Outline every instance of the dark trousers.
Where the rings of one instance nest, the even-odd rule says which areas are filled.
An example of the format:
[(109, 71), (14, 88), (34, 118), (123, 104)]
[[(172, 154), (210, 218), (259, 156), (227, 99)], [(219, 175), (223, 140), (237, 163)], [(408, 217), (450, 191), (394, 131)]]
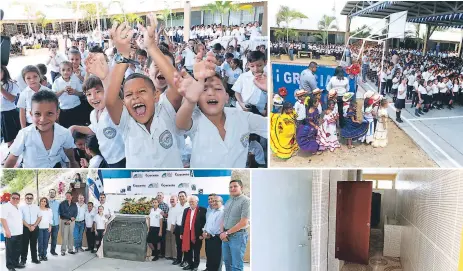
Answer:
[(185, 260), (185, 256), (182, 251), (182, 241), (180, 238), (182, 227), (177, 225), (176, 224), (174, 232), (175, 236), (177, 252), (177, 260), (181, 262)]
[(385, 91), (387, 83), (388, 82), (381, 82), (380, 85), (380, 91), (381, 95), (385, 95)]
[(407, 93), (406, 97), (409, 101), (412, 97), (413, 89), (415, 87), (411, 86), (407, 86)]
[(387, 79), (386, 86), (386, 93), (390, 93), (392, 88), (392, 79)]
[(59, 225), (55, 225), (57, 226), (52, 226), (52, 230), (50, 235), (51, 239), (50, 253), (51, 252), (55, 253), (55, 252), (57, 241), (57, 240), (59, 229)]
[(167, 221), (163, 221), (164, 223), (163, 222), (162, 236), (160, 241), (161, 245), (160, 254), (161, 256), (165, 256), (166, 244), (166, 233), (167, 225)]
[(53, 84), (55, 80), (55, 79), (59, 77), (60, 76), (62, 75), (58, 72), (58, 73), (51, 71), (50, 71), (52, 82)]
[(17, 235), (15, 236), (11, 236), (11, 238), (5, 238), (6, 254), (6, 265), (7, 269), (10, 269), (14, 268), (19, 265), (19, 260), (21, 253), (21, 247), (22, 243), (21, 238), (22, 240), (22, 235)]
[(216, 236), (209, 238), (211, 239), (206, 239), (205, 246), (206, 244), (206, 250), (207, 264), (206, 266), (209, 271), (218, 271), (220, 270), (222, 254), (222, 242), (219, 236), (217, 234)]
[(198, 268), (200, 261), (200, 253), (202, 245), (202, 240), (198, 239), (197, 239), (195, 243), (192, 243), (190, 240), (190, 249), (189, 251), (185, 253), (185, 259), (191, 267), (196, 268)]
[(95, 239), (96, 241), (96, 249), (98, 250), (101, 244), (102, 238), (103, 240), (103, 235), (104, 229), (100, 230), (96, 230), (98, 234)]
[(86, 237), (89, 251), (90, 250), (94, 250), (95, 246), (95, 232), (92, 231), (92, 228), (86, 228)]
[(126, 168), (126, 158), (123, 158), (122, 160), (114, 164), (108, 164), (108, 167), (111, 168)]
[(339, 121), (340, 127), (344, 127), (344, 124), (345, 120), (344, 122), (343, 111), (343, 103), (342, 96), (338, 96), (337, 99), (338, 112), (339, 116)]
[(21, 248), (21, 262), (26, 262), (27, 260), (28, 251), (28, 247), (30, 244), (31, 256), (31, 257), (33, 261), (37, 261), (37, 243), (39, 230), (37, 226), (34, 231), (30, 232), (28, 228), (24, 226), (23, 227), (22, 243)]

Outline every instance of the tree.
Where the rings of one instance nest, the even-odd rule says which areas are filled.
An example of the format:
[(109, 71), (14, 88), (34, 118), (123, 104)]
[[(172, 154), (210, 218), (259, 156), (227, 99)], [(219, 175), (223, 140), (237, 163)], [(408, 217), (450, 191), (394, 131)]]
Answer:
[(100, 3), (87, 3), (73, 2), (72, 1), (71, 6), (74, 11), (75, 12), (79, 11), (81, 12), (83, 16), (83, 20), (86, 21), (89, 27), (92, 31), (96, 28), (97, 22), (99, 18), (107, 13), (107, 8), (106, 8)]
[(357, 28), (354, 32), (354, 33), (358, 33), (354, 36), (356, 37), (361, 38), (366, 38), (370, 36), (371, 34), (372, 29), (366, 25), (362, 25), (362, 26)]
[(329, 30), (338, 30), (338, 26), (336, 24), (336, 17), (332, 16), (323, 15), (322, 19), (318, 22), (318, 28), (321, 32), (318, 36), (322, 38), (323, 42), (323, 43), (327, 44), (328, 38)]
[(289, 34), (291, 29), (290, 28), (290, 23), (295, 20), (299, 19), (308, 18), (306, 15), (296, 10), (292, 9), (291, 9), (287, 6), (280, 6), (280, 8), (276, 16), (277, 22), (279, 28), (281, 23), (285, 23), (284, 27), (286, 34), (286, 41), (289, 41)]
[(229, 25), (230, 15), (231, 11), (236, 11), (245, 10), (249, 11), (253, 9), (252, 5), (245, 5), (237, 3), (233, 3), (232, 1), (215, 1), (203, 7), (202, 10), (206, 11), (207, 12), (211, 12), (214, 16), (216, 13), (220, 15), (222, 25), (224, 22), (224, 15), (228, 13), (228, 23)]
[(298, 37), (299, 36), (299, 32), (297, 30), (293, 29), (276, 29), (274, 33), (275, 38), (280, 41), (281, 40), (286, 40), (284, 39), (288, 36), (294, 37)]
[(115, 22), (119, 23), (119, 24), (125, 21), (126, 19), (129, 24), (143, 23), (143, 19), (139, 16), (135, 14), (131, 13), (123, 15), (124, 14), (121, 14), (115, 15), (111, 17), (112, 21)]
[(46, 18), (46, 15), (41, 11), (37, 11), (36, 14), (36, 24), (41, 26), (42, 27), (42, 31), (44, 32), (48, 24), (50, 24), (54, 22)]

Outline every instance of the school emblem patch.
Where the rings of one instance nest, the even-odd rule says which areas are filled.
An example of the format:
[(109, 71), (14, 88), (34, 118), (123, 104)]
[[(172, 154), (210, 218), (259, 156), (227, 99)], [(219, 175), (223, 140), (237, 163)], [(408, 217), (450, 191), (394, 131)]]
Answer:
[(243, 134), (240, 139), (241, 142), (244, 148), (247, 148), (249, 145), (249, 133), (245, 133), (247, 134)]
[(117, 132), (116, 129), (115, 129), (111, 127), (107, 127), (103, 129), (103, 132), (106, 138), (111, 139), (112, 139), (116, 136)]
[(169, 149), (173, 144), (173, 138), (172, 133), (168, 130), (166, 130), (160, 135), (159, 140), (159, 144), (166, 149)]

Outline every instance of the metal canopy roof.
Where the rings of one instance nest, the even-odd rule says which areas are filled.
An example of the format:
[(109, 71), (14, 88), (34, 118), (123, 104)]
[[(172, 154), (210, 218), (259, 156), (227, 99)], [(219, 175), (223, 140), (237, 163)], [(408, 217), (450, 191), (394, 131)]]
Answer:
[(365, 17), (382, 19), (390, 14), (403, 11), (408, 11), (407, 22), (419, 23), (437, 26), (463, 28), (463, 1), (348, 1), (341, 12), (341, 15), (346, 15), (350, 17)]

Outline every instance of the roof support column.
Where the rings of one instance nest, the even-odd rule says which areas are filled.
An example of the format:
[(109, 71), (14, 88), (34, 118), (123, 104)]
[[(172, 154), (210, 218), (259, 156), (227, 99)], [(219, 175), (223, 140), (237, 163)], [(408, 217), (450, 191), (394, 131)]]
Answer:
[(426, 54), (428, 42), (431, 34), (431, 30), (432, 26), (428, 25), (426, 25), (426, 34), (423, 46), (423, 52), (422, 52), (424, 56)]
[(264, 10), (262, 24), (261, 29), (263, 37), (264, 36), (268, 36), (268, 12), (266, 12), (268, 7), (268, 2), (266, 1), (264, 1)]
[(349, 37), (350, 37), (350, 32), (351, 18), (348, 16), (346, 16), (346, 28), (345, 37), (345, 41), (344, 41), (346, 45), (347, 45)]
[(190, 1), (186, 1), (185, 3), (184, 10), (184, 27), (183, 29), (184, 41), (188, 42), (188, 41), (190, 38), (191, 18), (191, 3)]

